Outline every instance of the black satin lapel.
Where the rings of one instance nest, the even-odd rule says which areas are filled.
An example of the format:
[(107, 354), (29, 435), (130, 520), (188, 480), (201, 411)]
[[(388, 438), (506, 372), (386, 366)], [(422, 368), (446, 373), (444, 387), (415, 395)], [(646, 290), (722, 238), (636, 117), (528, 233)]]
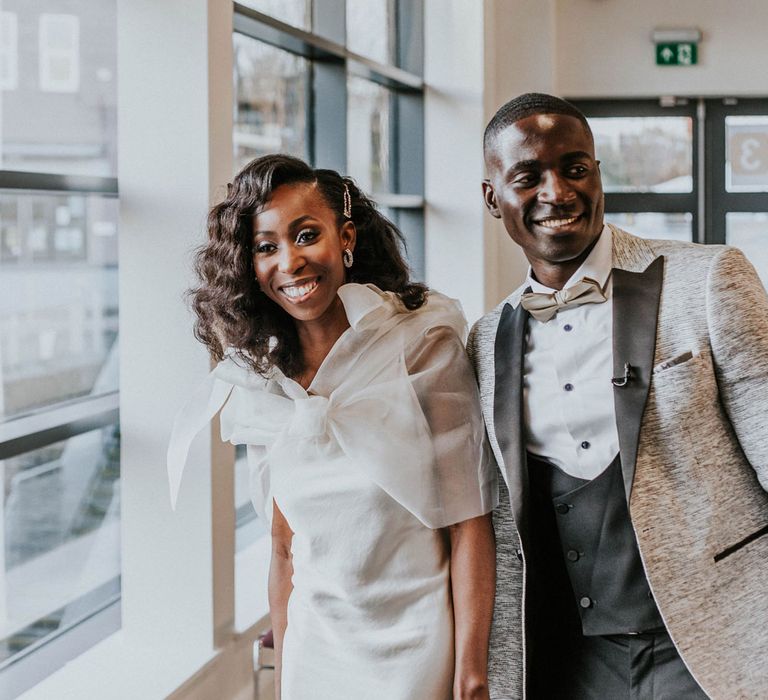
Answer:
[(613, 357), (614, 377), (623, 377), (625, 362), (631, 364), (631, 377), (625, 386), (614, 386), (614, 400), (625, 492), (629, 503), (635, 469), (640, 429), (648, 394), (655, 350), (658, 313), (663, 275), (663, 257), (657, 257), (644, 272), (637, 273), (619, 269), (612, 269), (613, 297)]
[(495, 433), (504, 461), (509, 489), (511, 506), (517, 528), (522, 538), (526, 527), (526, 514), (525, 499), (528, 483), (523, 436), (523, 360), (526, 322), (529, 313), (519, 305), (515, 310), (511, 305), (506, 305), (502, 312), (496, 334), (494, 355), (495, 359), (494, 423)]

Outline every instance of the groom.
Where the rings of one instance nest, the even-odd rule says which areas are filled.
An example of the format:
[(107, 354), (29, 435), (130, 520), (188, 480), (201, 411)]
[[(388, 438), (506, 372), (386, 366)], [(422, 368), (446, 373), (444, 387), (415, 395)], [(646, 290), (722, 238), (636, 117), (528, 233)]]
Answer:
[(503, 105), (485, 129), (484, 150), (488, 179), (483, 182), (484, 203), (526, 255), (530, 265), (527, 281), (474, 326), (468, 346), (478, 375), (487, 429), (507, 490), (495, 516), (498, 578), (490, 663), (491, 698), (637, 698), (768, 698), (768, 300), (754, 269), (736, 248), (640, 239), (604, 222), (603, 191), (592, 135), (584, 115), (569, 103), (545, 94), (524, 94)]

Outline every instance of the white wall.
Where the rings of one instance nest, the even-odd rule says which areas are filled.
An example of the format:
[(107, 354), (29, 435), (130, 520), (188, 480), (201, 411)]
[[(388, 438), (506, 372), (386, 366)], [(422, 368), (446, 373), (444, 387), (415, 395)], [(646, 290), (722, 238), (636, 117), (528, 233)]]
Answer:
[[(768, 24), (768, 3), (763, 0), (672, 0), (556, 0), (556, 89), (559, 94), (574, 97), (616, 97), (674, 95), (710, 96), (714, 95), (739, 96), (757, 95), (764, 96), (768, 93), (768, 52), (766, 48), (766, 28)], [(692, 67), (656, 67), (655, 52), (650, 36), (653, 28), (697, 27), (704, 33), (699, 48), (699, 65)]]
[(483, 278), (485, 274), (485, 253), (484, 210), (479, 193), (483, 172), (481, 137), (485, 122), (483, 107), (484, 65), (483, 50), (483, 15), (481, 6), (456, 0), (428, 0), (425, 4), (425, 120), (426, 272), (427, 284), (460, 300), (470, 321), (480, 316), (485, 306)]
[(470, 323), (510, 293), (523, 279), (528, 263), (508, 238), (501, 224), (487, 213), (482, 198), (481, 182), (485, 175), (482, 153), (482, 137), (485, 125), (499, 106), (517, 93), (533, 90), (552, 91), (554, 82), (554, 0), (482, 0), (427, 0), (425, 23), (425, 82), (426, 240), (427, 282), (432, 286), (461, 300)]

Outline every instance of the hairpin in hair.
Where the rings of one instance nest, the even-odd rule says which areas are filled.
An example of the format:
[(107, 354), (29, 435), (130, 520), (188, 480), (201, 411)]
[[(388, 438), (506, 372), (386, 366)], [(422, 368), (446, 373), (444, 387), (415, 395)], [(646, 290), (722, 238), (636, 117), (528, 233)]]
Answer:
[(348, 186), (346, 182), (344, 182), (343, 205), (343, 215), (348, 219), (352, 219), (352, 206), (351, 197)]

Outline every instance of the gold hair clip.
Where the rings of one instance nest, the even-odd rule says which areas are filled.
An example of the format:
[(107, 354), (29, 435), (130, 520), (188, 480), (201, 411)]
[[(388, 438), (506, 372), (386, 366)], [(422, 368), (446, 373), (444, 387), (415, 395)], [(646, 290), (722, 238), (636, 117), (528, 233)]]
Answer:
[(348, 219), (352, 219), (352, 206), (351, 197), (348, 186), (346, 182), (344, 182), (343, 205), (343, 215)]

